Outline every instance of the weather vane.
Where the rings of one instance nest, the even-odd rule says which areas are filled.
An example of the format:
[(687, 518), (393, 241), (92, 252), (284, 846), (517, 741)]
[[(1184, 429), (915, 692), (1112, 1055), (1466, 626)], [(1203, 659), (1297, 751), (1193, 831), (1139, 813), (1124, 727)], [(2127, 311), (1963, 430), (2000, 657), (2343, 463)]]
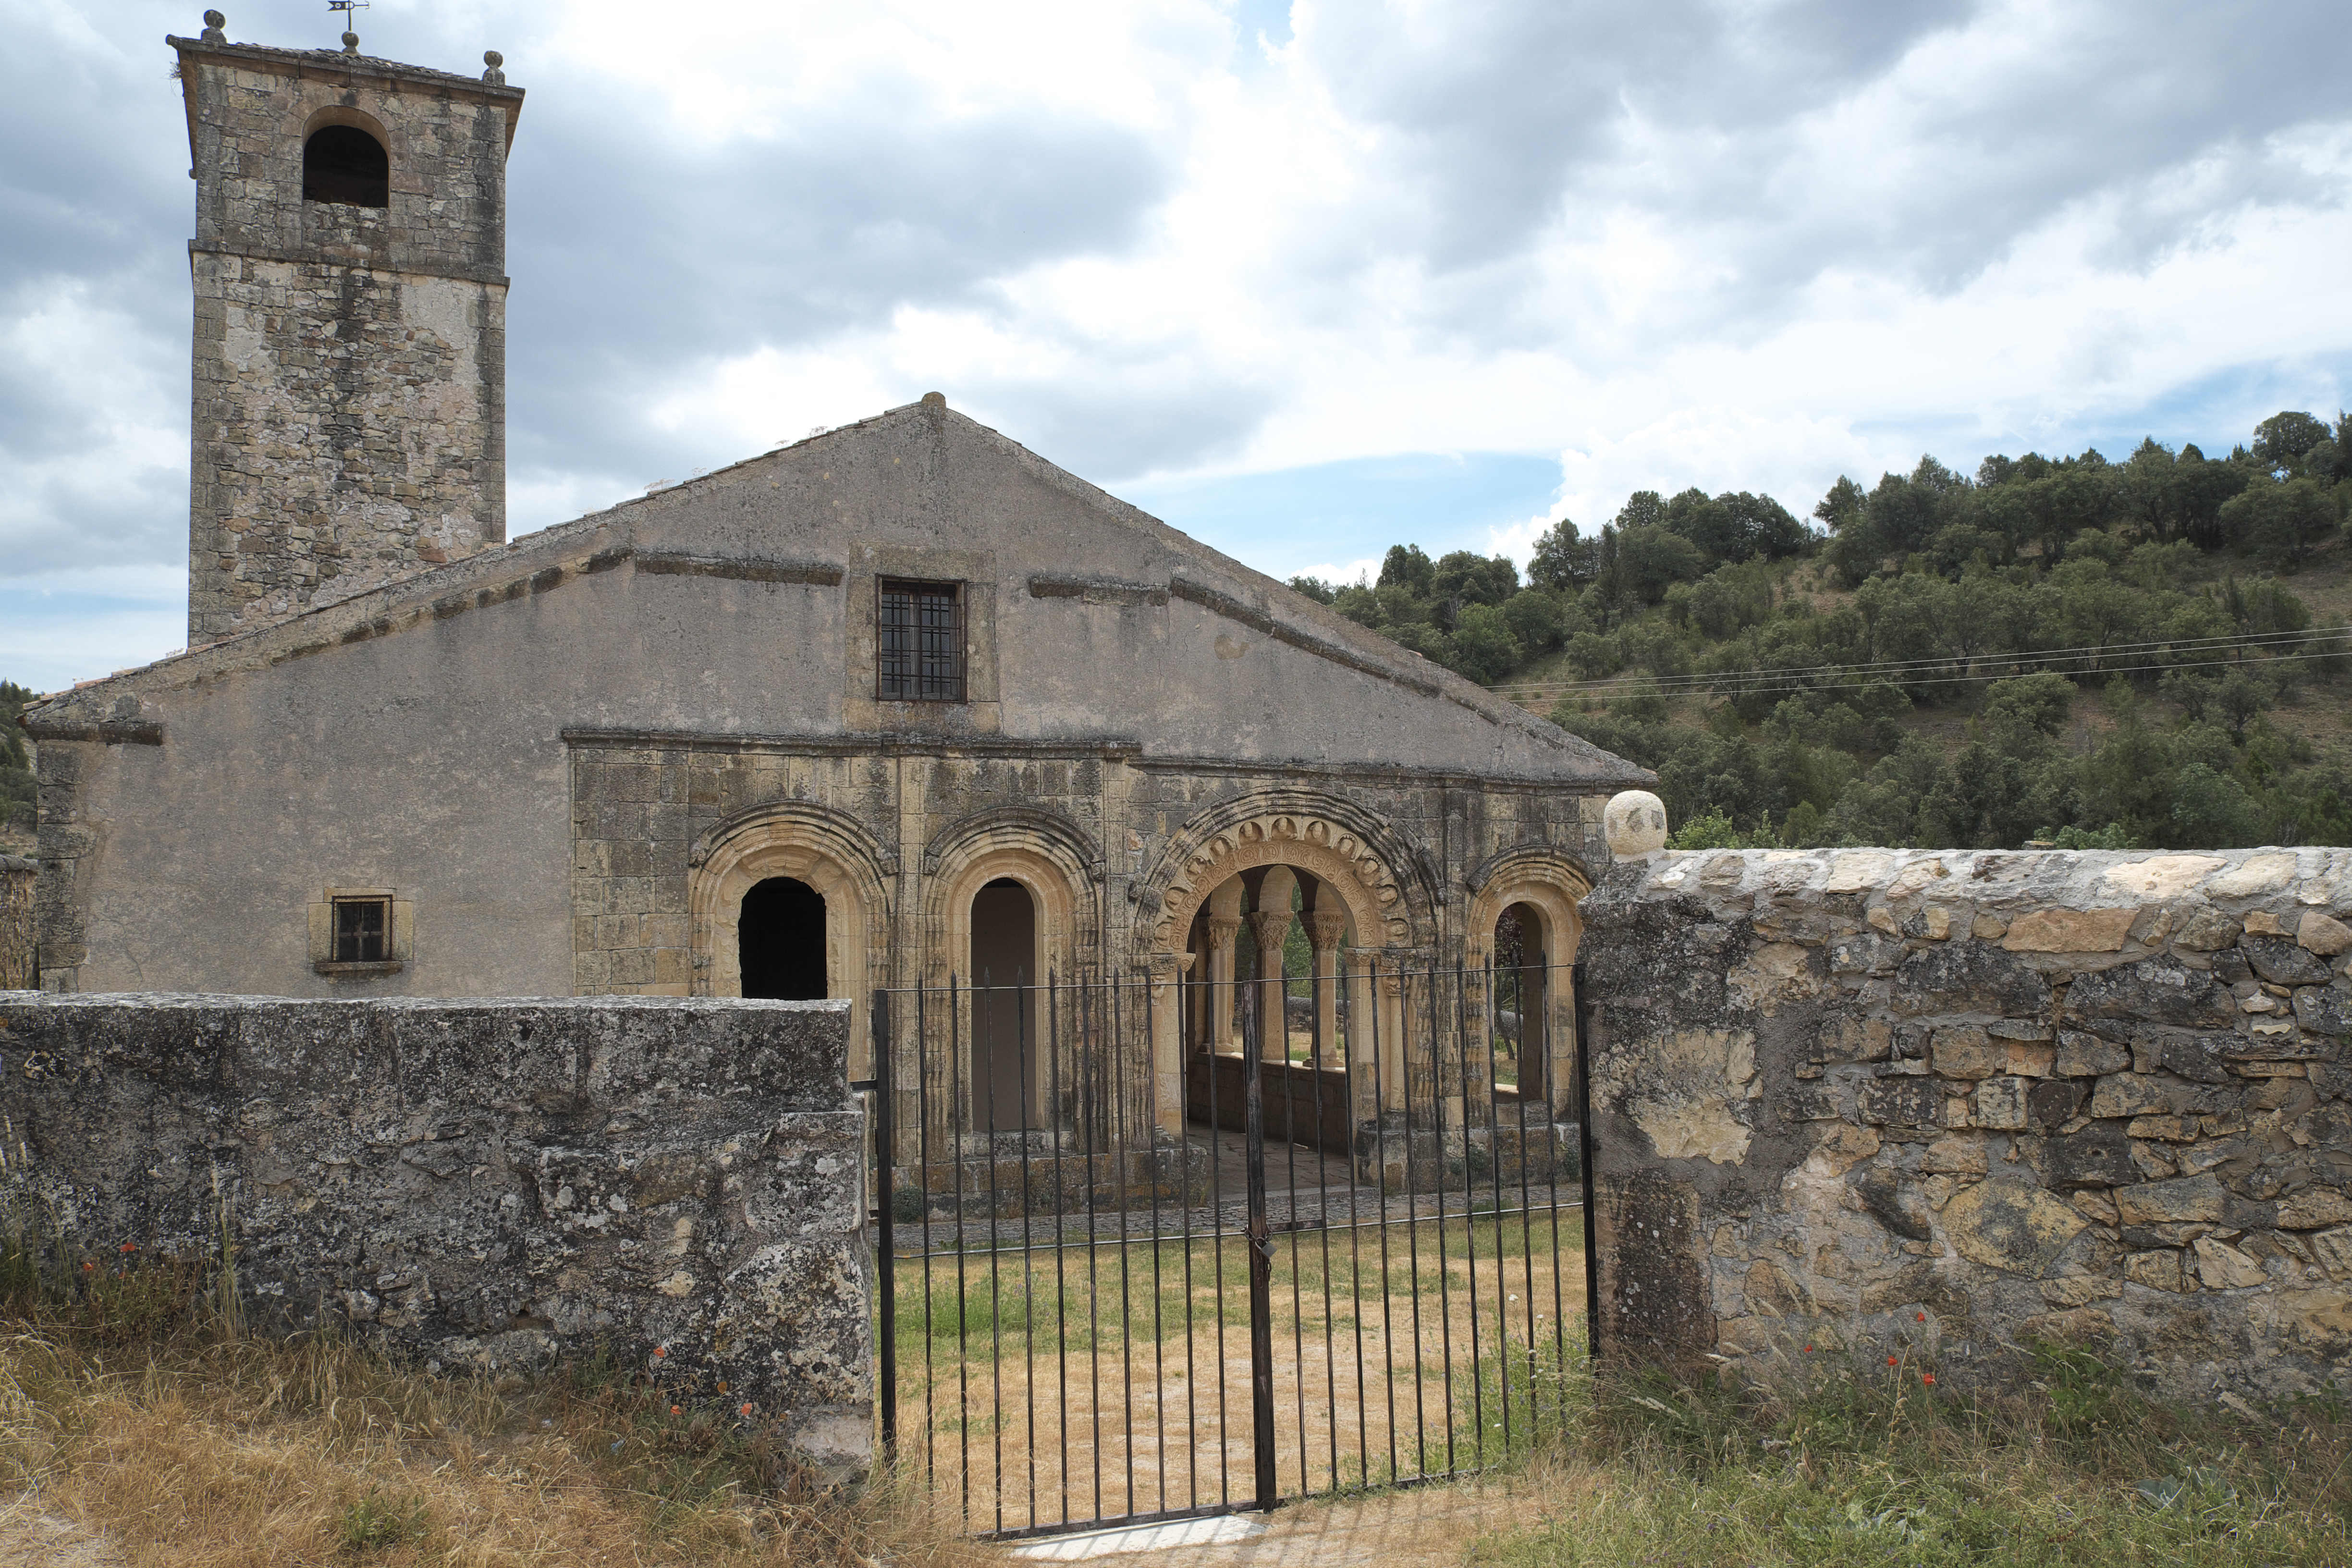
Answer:
[(356, 10), (369, 8), (370, 0), (327, 0), (329, 12), (343, 14), (345, 28), (342, 38), (346, 52), (355, 52), (357, 42), (355, 30)]

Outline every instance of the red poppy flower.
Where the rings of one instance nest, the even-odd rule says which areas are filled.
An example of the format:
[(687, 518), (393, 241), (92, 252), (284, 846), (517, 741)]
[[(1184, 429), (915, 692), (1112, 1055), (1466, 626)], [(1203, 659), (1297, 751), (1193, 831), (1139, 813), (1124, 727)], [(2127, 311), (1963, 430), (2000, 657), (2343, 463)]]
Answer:
[(126, 1254), (137, 1250), (137, 1244), (126, 1242), (120, 1247), (119, 1251)]
[(1887, 1365), (1894, 1366), (1898, 1364), (1898, 1358), (1891, 1354), (1887, 1359)]
[(666, 1351), (664, 1347), (656, 1346), (652, 1352), (653, 1356), (656, 1358), (663, 1358), (666, 1354)]
[(674, 1404), (670, 1408), (670, 1414), (675, 1416), (681, 1414), (681, 1406)]
[(1806, 1353), (1812, 1353), (1815, 1348), (1812, 1344), (1808, 1344), (1805, 1348)]
[(1928, 1385), (1933, 1385), (1936, 1380), (1933, 1373), (1923, 1374), (1923, 1382)]
[(1924, 1311), (1921, 1311), (1916, 1314), (1916, 1321), (1924, 1322), (1927, 1317)]
[(753, 1407), (751, 1404), (747, 1402), (740, 1408), (740, 1414), (747, 1417), (751, 1415)]

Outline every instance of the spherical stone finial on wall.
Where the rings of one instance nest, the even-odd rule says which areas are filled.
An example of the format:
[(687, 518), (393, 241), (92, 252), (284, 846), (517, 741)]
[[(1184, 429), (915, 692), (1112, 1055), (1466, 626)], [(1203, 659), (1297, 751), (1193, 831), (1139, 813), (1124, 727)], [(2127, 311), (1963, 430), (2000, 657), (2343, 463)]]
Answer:
[(503, 59), (502, 54), (496, 50), (486, 50), (482, 58), (487, 68), (482, 78), (485, 82), (494, 85), (503, 85), (506, 80), (502, 70)]
[(355, 32), (347, 31), (341, 35), (342, 51), (350, 56), (358, 54), (359, 37)]
[(1667, 837), (1666, 814), (1662, 800), (1653, 793), (1639, 790), (1622, 792), (1612, 797), (1604, 809), (1602, 823), (1604, 839), (1612, 856), (1621, 858), (1635, 858), (1664, 847)]
[(226, 21), (225, 15), (216, 8), (204, 12), (205, 29), (200, 36), (200, 41), (207, 43), (223, 43), (226, 41), (223, 30)]

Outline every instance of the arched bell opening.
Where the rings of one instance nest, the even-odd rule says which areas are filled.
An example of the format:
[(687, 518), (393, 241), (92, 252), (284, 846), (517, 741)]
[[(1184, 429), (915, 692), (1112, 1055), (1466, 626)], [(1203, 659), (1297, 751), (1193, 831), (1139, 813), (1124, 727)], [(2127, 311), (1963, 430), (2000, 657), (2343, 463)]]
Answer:
[(303, 159), (303, 199), (308, 202), (379, 208), (388, 207), (389, 162), (384, 145), (367, 131), (352, 124), (329, 124), (314, 132), (305, 142)]

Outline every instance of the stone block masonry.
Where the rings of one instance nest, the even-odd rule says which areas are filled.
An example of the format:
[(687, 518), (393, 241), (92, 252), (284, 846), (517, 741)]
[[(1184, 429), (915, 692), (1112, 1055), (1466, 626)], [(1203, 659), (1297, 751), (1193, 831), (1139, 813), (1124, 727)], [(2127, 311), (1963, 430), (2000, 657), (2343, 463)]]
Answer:
[(2280, 1397), (2352, 1384), (2352, 851), (2312, 848), (2154, 855), (1858, 850), (1656, 853), (1619, 864), (1583, 906), (1603, 1352), (1690, 1364), (1723, 1362), (1761, 1368), (1812, 1344), (1903, 1355), (1958, 1384), (2013, 1375), (2021, 1350), (2040, 1340), (2086, 1345), (2168, 1397)]
[[(246, 631), (479, 552), (504, 541), (505, 161), (524, 94), (507, 85), (359, 56), (232, 44), (211, 38), (172, 38), (187, 109), (197, 223), (190, 251), (194, 302), (189, 637), (193, 645)], [(373, 140), (385, 159), (386, 185), (374, 205), (305, 187), (305, 146), (322, 131), (337, 129)]]
[(226, 1196), (247, 1314), (290, 1328), (341, 1322), (439, 1370), (505, 1376), (602, 1350), (680, 1402), (777, 1424), (788, 1451), (837, 1482), (860, 1479), (871, 1462), (873, 1347), (862, 1185), (864, 1123), (846, 1082), (848, 1004), (652, 999), (320, 1002), (208, 996), (56, 996), (0, 994), (0, 1102), (12, 1145), (0, 1187), (14, 1224), (107, 1252), (132, 1243), (150, 1255), (213, 1255)]

